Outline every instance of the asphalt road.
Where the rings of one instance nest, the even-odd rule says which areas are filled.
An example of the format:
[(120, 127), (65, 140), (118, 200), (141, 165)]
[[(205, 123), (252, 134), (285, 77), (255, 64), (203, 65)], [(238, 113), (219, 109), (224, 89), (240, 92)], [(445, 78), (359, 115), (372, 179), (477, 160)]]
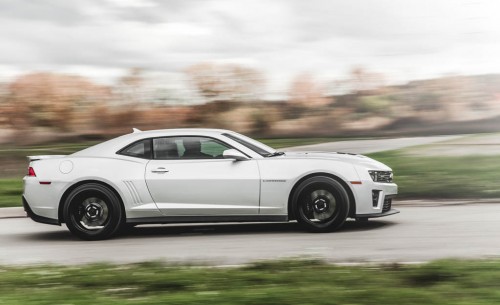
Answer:
[(439, 142), (457, 139), (463, 137), (463, 135), (453, 135), (449, 136), (440, 136), (418, 137), (397, 138), (391, 139), (356, 140), (352, 140), (332, 142), (301, 146), (283, 149), (285, 151), (310, 151), (343, 152), (364, 154), (382, 151), (394, 150), (412, 146), (429, 144)]
[(419, 262), (443, 258), (480, 258), (500, 255), (500, 203), (447, 204), (442, 206), (438, 201), (420, 205), (399, 205), (400, 214), (363, 223), (349, 221), (343, 230), (334, 233), (320, 234), (305, 233), (294, 223), (266, 224), (228, 224), (172, 225), (137, 227), (126, 234), (111, 240), (94, 242), (81, 241), (72, 236), (65, 227), (38, 224), (26, 218), (0, 219), (0, 264), (17, 264), (48, 263), (67, 264), (97, 262), (136, 262), (150, 260), (163, 260), (171, 262), (205, 263), (219, 265), (241, 264), (257, 260), (291, 257), (319, 257), (334, 262)]
[[(219, 224), (142, 226), (112, 240), (96, 242), (84, 242), (73, 237), (66, 228), (40, 224), (19, 216), (23, 214), (19, 208), (2, 209), (0, 217), (0, 264), (60, 263), (65, 264), (96, 262), (136, 262), (150, 260), (164, 260), (174, 262), (194, 262), (221, 265), (241, 264), (256, 260), (292, 257), (319, 257), (335, 262), (416, 262), (449, 257), (474, 257), (495, 256), (500, 254), (498, 223), (500, 219), (500, 203), (453, 205), (442, 205), (438, 202), (421, 205), (403, 205), (398, 208), (403, 213), (365, 223), (348, 222), (342, 231), (325, 234), (312, 234), (303, 232), (296, 223), (264, 224)], [(439, 136), (435, 137), (387, 139), (356, 141), (343, 141), (292, 148), (287, 150), (306, 150), (366, 153), (450, 140), (461, 136)]]

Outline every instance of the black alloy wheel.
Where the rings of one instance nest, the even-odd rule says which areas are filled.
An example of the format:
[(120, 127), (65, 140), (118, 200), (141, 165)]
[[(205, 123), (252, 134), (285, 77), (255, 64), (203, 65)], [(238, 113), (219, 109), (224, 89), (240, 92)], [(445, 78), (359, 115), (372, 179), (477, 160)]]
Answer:
[(109, 238), (117, 232), (121, 227), (123, 223), (124, 213), (119, 199), (115, 193), (107, 187), (103, 185), (95, 183), (90, 183), (79, 186), (72, 191), (66, 199), (63, 212), (64, 220), (69, 230), (75, 235), (84, 240), (97, 240)]
[(339, 229), (344, 223), (349, 213), (349, 197), (344, 187), (336, 180), (330, 177), (319, 176), (309, 178), (302, 182), (297, 188), (293, 197), (294, 211), (298, 222), (308, 230), (312, 232), (330, 232)]

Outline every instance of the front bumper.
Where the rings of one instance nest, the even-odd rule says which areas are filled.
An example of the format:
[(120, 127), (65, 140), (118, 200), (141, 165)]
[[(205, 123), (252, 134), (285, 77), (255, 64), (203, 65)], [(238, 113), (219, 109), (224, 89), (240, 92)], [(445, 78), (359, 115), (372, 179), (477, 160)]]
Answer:
[(355, 218), (375, 218), (387, 216), (396, 214), (400, 213), (400, 211), (395, 209), (391, 209), (391, 210), (384, 212), (380, 213), (366, 214), (356, 214)]
[(373, 182), (370, 177), (370, 180), (362, 180), (360, 184), (351, 184), (355, 198), (356, 204), (356, 208), (355, 213), (350, 217), (357, 218), (369, 218), (386, 216), (398, 213), (398, 211), (392, 209), (392, 199), (395, 198), (398, 192), (398, 186), (394, 183), (381, 183)]
[(382, 211), (380, 212), (375, 213), (357, 214), (356, 213), (355, 218), (374, 218), (387, 216), (392, 215), (399, 213), (399, 211), (395, 209), (392, 209), (392, 199), (396, 197), (396, 196), (397, 195), (394, 194), (390, 195), (386, 195), (382, 198), (383, 200)]
[(33, 221), (46, 224), (59, 225), (61, 225), (60, 224), (59, 220), (36, 215), (30, 207), (24, 196), (23, 195), (22, 200), (24, 209), (27, 214)]

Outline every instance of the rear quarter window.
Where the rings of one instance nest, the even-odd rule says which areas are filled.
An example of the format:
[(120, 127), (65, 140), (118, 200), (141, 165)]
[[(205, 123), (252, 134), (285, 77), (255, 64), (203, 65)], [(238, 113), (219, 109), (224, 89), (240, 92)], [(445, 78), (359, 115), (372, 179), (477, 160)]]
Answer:
[(118, 152), (118, 154), (127, 156), (140, 158), (147, 159), (151, 159), (152, 154), (151, 151), (151, 139), (145, 139), (133, 143), (127, 146)]

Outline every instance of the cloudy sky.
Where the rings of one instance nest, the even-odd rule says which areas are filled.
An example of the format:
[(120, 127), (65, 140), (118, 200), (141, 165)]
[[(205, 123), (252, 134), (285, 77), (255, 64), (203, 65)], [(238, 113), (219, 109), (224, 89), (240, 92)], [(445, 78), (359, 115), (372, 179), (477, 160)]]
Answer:
[(500, 73), (500, 1), (494, 0), (253, 0), (17, 0), (0, 0), (0, 77), (7, 79), (32, 71), (49, 71), (80, 74), (91, 78), (98, 82), (110, 83), (130, 67), (140, 67), (153, 72), (179, 76), (188, 65), (206, 61), (239, 63), (262, 70), (267, 77), (270, 91), (285, 90), (292, 78), (299, 73), (309, 72), (321, 80), (332, 80), (342, 77), (354, 66), (364, 66), (374, 71), (384, 73), (389, 81), (395, 82), (453, 74)]

